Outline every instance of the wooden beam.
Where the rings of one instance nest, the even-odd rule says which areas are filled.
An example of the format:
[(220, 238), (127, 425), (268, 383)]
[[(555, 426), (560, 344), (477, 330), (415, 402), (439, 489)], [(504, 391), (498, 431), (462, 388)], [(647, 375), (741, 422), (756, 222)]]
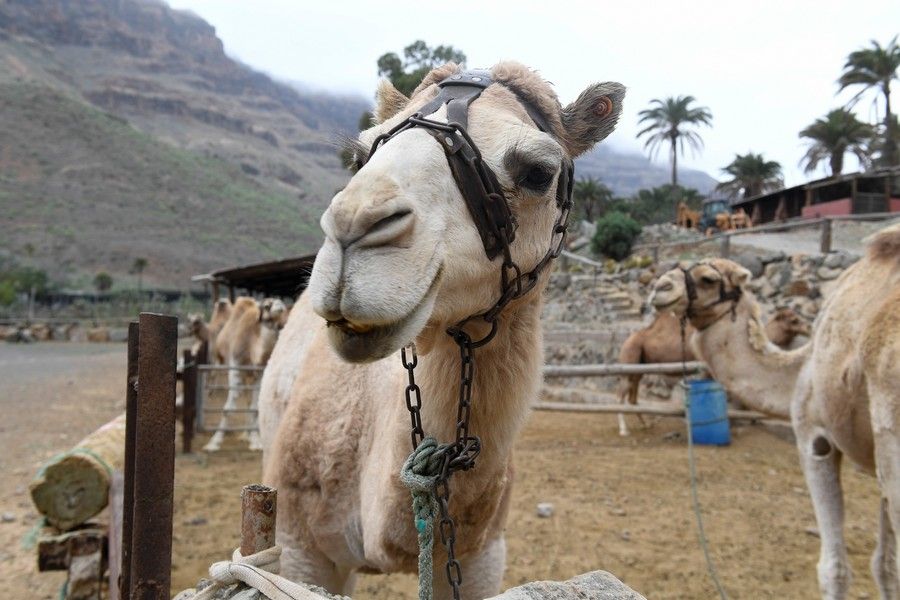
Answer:
[[(535, 410), (561, 412), (593, 413), (604, 414), (639, 414), (678, 417), (685, 417), (684, 407), (679, 406), (640, 405), (596, 404), (583, 404), (568, 402), (537, 402), (531, 407)], [(728, 419), (753, 421), (773, 418), (760, 412), (743, 410), (728, 410)]]

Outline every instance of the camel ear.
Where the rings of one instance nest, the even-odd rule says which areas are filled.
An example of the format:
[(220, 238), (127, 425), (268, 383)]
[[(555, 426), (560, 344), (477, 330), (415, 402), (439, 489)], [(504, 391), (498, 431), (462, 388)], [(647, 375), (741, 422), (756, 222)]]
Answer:
[(735, 265), (728, 276), (730, 283), (735, 287), (740, 287), (746, 284), (752, 277), (752, 273), (747, 269), (741, 266)]
[(405, 108), (409, 101), (407, 97), (394, 87), (392, 83), (386, 79), (382, 79), (380, 82), (376, 92), (376, 105), (374, 115), (376, 123), (381, 123), (391, 118)]
[(575, 101), (564, 108), (561, 115), (564, 132), (564, 142), (570, 156), (574, 158), (589, 150), (597, 143), (605, 138), (613, 131), (621, 113), (625, 90), (624, 85), (614, 82), (605, 82), (592, 85), (583, 91)]

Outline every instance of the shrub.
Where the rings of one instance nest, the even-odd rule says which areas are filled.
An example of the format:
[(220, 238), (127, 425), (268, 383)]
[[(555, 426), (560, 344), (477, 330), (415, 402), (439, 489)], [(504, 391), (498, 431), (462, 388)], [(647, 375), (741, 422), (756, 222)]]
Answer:
[(592, 250), (596, 253), (604, 255), (616, 260), (622, 260), (629, 255), (634, 242), (641, 232), (641, 227), (632, 217), (620, 212), (611, 212), (596, 222), (596, 230), (591, 242)]

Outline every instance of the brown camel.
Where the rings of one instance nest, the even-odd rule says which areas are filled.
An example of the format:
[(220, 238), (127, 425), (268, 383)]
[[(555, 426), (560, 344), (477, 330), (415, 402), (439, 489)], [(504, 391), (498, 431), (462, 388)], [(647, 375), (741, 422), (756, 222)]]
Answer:
[[(690, 361), (697, 360), (688, 342), (696, 329), (688, 322), (685, 327), (685, 346), (682, 345), (680, 319), (670, 311), (659, 312), (650, 325), (631, 334), (625, 341), (620, 350), (618, 362), (624, 364), (639, 364)], [(810, 336), (810, 328), (807, 322), (790, 308), (779, 308), (766, 325), (765, 330), (767, 338), (781, 348), (788, 348), (799, 335)], [(619, 400), (621, 404), (637, 404), (639, 385), (642, 375), (629, 375), (622, 377), (619, 388)], [(628, 436), (628, 430), (624, 414), (619, 413), (619, 431), (622, 436)], [(643, 418), (638, 414), (639, 420), (644, 423)]]
[(218, 299), (214, 304), (211, 318), (208, 323), (204, 321), (202, 314), (194, 313), (188, 315), (188, 320), (191, 332), (196, 340), (192, 347), (192, 351), (195, 356), (204, 342), (207, 344), (207, 359), (214, 362), (218, 362), (218, 356), (215, 350), (215, 340), (227, 321), (232, 307), (231, 302), (227, 299)]
[[(684, 272), (674, 269), (659, 279), (653, 293), (653, 304), (659, 309), (688, 315), (698, 331), (693, 338), (696, 353), (705, 359), (717, 379), (732, 393), (754, 409), (791, 418), (801, 462), (811, 496), (821, 538), (818, 578), (823, 598), (843, 600), (848, 594), (851, 576), (843, 530), (844, 511), (839, 469), (844, 455), (864, 471), (877, 477), (882, 496), (878, 543), (870, 565), (882, 598), (898, 598), (897, 536), (900, 531), (900, 295), (900, 223), (879, 231), (870, 240), (866, 256), (843, 273), (819, 313), (810, 343), (794, 351), (780, 351), (763, 338), (756, 300), (744, 287), (751, 274), (734, 263), (720, 259), (701, 263), (688, 270), (696, 286), (696, 299), (688, 300)], [(736, 290), (742, 290), (736, 299), (730, 299)]]
[[(416, 572), (418, 547), (409, 491), (399, 480), (400, 468), (410, 451), (410, 414), (404, 399), (409, 379), (398, 353), (413, 340), (419, 353), (415, 376), (422, 397), (421, 418), (423, 431), (441, 441), (455, 439), (460, 379), (460, 349), (445, 331), (471, 315), (483, 313), (498, 301), (501, 259), (491, 260), (442, 147), (457, 143), (456, 134), (435, 136), (420, 126), (404, 130), (371, 153), (376, 138), (405, 121), (456, 81), (491, 82), (468, 107), (468, 133), (501, 186), (517, 225), (509, 252), (524, 274), (539, 264), (556, 238), (553, 233), (564, 205), (566, 164), (611, 133), (620, 111), (625, 88), (615, 83), (592, 84), (574, 102), (563, 109), (549, 84), (521, 64), (504, 62), (484, 74), (463, 73), (452, 63), (432, 71), (409, 99), (383, 81), (375, 114), (381, 123), (361, 134), (355, 152), (361, 167), (320, 219), (326, 239), (317, 256), (307, 291), (300, 297), (264, 375), (260, 406), (266, 482), (279, 488), (278, 534), (283, 575), (347, 594), (352, 590), (355, 572)], [(513, 478), (510, 452), (541, 387), (543, 355), (540, 311), (550, 270), (544, 269), (518, 297), (501, 309), (492, 341), (474, 350), (475, 372), (472, 384), (471, 431), (482, 439), (477, 468), (456, 473), (450, 481), (450, 512), (456, 523), (456, 556), (462, 568), (461, 598), (474, 600), (497, 593), (506, 567), (504, 534)], [(443, 574), (446, 557), (443, 546), (435, 551), (435, 599), (451, 598), (451, 589)], [(489, 327), (481, 318), (463, 327), (475, 340), (488, 334)], [(448, 110), (441, 106), (427, 118), (446, 123)], [(461, 185), (479, 183), (465, 175)]]

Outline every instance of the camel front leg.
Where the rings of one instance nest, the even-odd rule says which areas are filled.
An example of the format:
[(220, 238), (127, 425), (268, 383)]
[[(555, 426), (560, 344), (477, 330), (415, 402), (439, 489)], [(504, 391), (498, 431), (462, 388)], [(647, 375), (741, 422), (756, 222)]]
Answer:
[[(628, 375), (623, 378), (620, 387), (619, 398), (620, 396), (620, 404), (624, 405), (627, 403), (631, 405), (636, 405), (639, 388), (639, 384), (641, 377), (640, 375)], [(618, 414), (619, 432), (620, 436), (628, 436), (629, 433), (624, 412)], [(643, 420), (642, 415), (638, 414), (638, 417), (641, 422), (642, 426), (646, 426)]]
[[(505, 537), (501, 536), (488, 541), (479, 553), (460, 559), (462, 574), (462, 583), (460, 587), (460, 594), (461, 600), (480, 600), (499, 594), (505, 569), (506, 555)], [(444, 559), (435, 559), (433, 578), (434, 600), (453, 600), (452, 590), (447, 580)], [(442, 552), (438, 556), (446, 556)]]
[(820, 590), (824, 600), (844, 600), (847, 595), (851, 579), (851, 573), (843, 533), (844, 511), (840, 475), (841, 453), (827, 437), (823, 430), (805, 431), (795, 427), (801, 463), (810, 493), (821, 540), (819, 561), (817, 567)]
[(876, 548), (871, 559), (871, 570), (879, 590), (880, 596), (883, 600), (896, 600), (898, 596), (897, 563), (895, 530), (892, 525), (889, 502), (886, 497), (882, 497), (880, 502), (879, 525), (879, 532)]
[(241, 384), (242, 380), (240, 371), (236, 369), (229, 369), (228, 374), (228, 392), (222, 415), (218, 426), (214, 434), (204, 447), (204, 450), (208, 452), (214, 452), (219, 450), (224, 439), (225, 430), (229, 427), (229, 420), (230, 410), (237, 408), (237, 399), (239, 392), (238, 388)]

